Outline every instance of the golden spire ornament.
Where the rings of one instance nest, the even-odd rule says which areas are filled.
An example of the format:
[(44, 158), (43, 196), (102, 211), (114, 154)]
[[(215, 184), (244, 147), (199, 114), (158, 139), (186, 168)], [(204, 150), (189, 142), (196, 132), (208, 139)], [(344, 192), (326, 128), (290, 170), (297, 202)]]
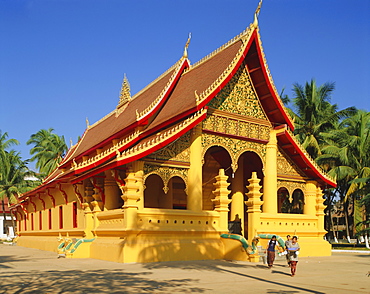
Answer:
[(262, 0), (260, 0), (260, 1), (258, 5), (254, 15), (254, 20), (253, 25), (256, 29), (258, 26), (258, 18), (261, 8), (262, 4)]
[(183, 58), (188, 58), (188, 50), (187, 52), (191, 39), (191, 33), (189, 33), (187, 41), (184, 48)]
[(131, 101), (130, 85), (126, 76), (126, 74), (124, 74), (124, 78), (122, 84), (121, 90), (120, 93), (119, 102), (118, 106), (120, 106), (127, 103), (127, 102)]

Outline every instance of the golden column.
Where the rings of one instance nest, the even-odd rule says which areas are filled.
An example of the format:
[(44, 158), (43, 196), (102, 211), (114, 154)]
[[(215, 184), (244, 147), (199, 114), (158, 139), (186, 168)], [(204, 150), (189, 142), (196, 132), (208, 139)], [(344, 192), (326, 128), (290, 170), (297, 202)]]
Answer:
[(306, 184), (306, 188), (305, 195), (304, 200), (305, 198), (304, 210), (304, 214), (314, 216), (316, 215), (316, 201), (317, 189), (316, 182), (314, 181), (307, 181)]
[(263, 213), (277, 214), (277, 144), (276, 131), (271, 129), (270, 133), (270, 137), (266, 147), (266, 161), (264, 174), (263, 187), (264, 202), (263, 207)]
[(90, 182), (91, 181), (86, 181), (84, 185), (84, 203), (82, 203), (82, 207), (84, 211), (85, 227), (84, 232), (85, 238), (90, 239), (95, 237), (95, 232), (94, 234), (95, 226), (95, 220), (94, 215), (91, 208), (94, 207), (90, 204), (94, 199), (92, 196), (94, 193), (93, 187)]
[(324, 202), (322, 190), (320, 187), (317, 187), (316, 198), (316, 215), (318, 218), (318, 230), (321, 231), (325, 231), (324, 224), (324, 220), (325, 212), (324, 214), (325, 205), (323, 204)]
[(188, 174), (188, 189), (187, 206), (189, 210), (198, 211), (202, 211), (202, 149), (201, 138), (202, 132), (201, 125), (199, 124), (191, 130), (191, 134), (190, 157), (190, 168)]
[(249, 200), (244, 203), (248, 206), (247, 214), (248, 212), (248, 239), (250, 243), (255, 236), (257, 229), (258, 231), (260, 221), (261, 205), (265, 203), (261, 199), (262, 193), (259, 191), (262, 187), (258, 184), (261, 180), (257, 178), (257, 173), (252, 171), (252, 177), (248, 180), (250, 184), (247, 188), (249, 189), (247, 195)]
[(211, 200), (213, 201), (215, 206), (214, 210), (218, 212), (219, 212), (220, 216), (219, 229), (223, 232), (228, 232), (228, 205), (231, 201), (228, 197), (229, 192), (230, 192), (227, 188), (230, 184), (227, 182), (228, 176), (225, 175), (224, 169), (220, 169), (219, 171), (219, 175), (215, 177), (216, 179), (216, 183), (214, 183), (216, 190), (212, 192), (215, 196), (215, 198)]
[(230, 220), (234, 220), (237, 214), (241, 221), (241, 226), (243, 230), (244, 228), (244, 210), (245, 212), (244, 205), (244, 173), (243, 168), (244, 170), (244, 164), (243, 160), (239, 160), (238, 167), (232, 180), (232, 190), (233, 192), (231, 206), (231, 213)]
[(135, 172), (135, 176), (137, 181), (136, 183), (138, 187), (138, 196), (139, 198), (137, 202), (138, 210), (142, 210), (144, 207), (144, 184), (143, 180), (144, 174), (144, 161), (136, 161), (132, 163), (133, 171)]
[(126, 230), (132, 230), (136, 228), (137, 220), (138, 201), (140, 196), (139, 192), (139, 188), (137, 184), (137, 179), (134, 172), (130, 170), (126, 179), (125, 180), (125, 185), (123, 189), (124, 191), (123, 195), (121, 196), (124, 201), (124, 205), (122, 207), (124, 211), (124, 226)]

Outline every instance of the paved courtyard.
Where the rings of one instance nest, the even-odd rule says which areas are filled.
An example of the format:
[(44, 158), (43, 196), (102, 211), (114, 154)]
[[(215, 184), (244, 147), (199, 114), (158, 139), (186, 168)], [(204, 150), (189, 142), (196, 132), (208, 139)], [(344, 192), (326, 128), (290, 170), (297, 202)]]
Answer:
[(235, 262), (222, 260), (206, 261), (190, 261), (138, 264), (123, 264), (91, 259), (58, 259), (56, 253), (49, 252), (16, 246), (0, 245), (0, 293), (254, 293), (285, 293), (289, 294), (302, 293), (370, 293), (370, 278), (368, 274), (370, 270), (370, 254), (362, 253), (335, 253), (330, 257), (310, 257), (300, 258), (297, 269), (297, 275), (292, 278), (283, 259), (277, 261), (275, 265), (271, 270), (261, 263)]

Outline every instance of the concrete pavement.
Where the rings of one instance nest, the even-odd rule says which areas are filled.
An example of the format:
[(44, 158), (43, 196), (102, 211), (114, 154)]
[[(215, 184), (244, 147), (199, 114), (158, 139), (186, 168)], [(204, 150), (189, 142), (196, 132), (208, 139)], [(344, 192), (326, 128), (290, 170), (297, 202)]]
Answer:
[(370, 254), (362, 253), (335, 253), (330, 257), (302, 257), (298, 263), (296, 276), (292, 278), (284, 260), (278, 260), (270, 271), (263, 263), (236, 262), (223, 260), (205, 261), (188, 261), (138, 264), (124, 264), (92, 259), (58, 259), (56, 253), (49, 252), (16, 246), (0, 245), (0, 293), (173, 293), (285, 293), (289, 294), (304, 293), (370, 293), (370, 278), (368, 274), (370, 270)]

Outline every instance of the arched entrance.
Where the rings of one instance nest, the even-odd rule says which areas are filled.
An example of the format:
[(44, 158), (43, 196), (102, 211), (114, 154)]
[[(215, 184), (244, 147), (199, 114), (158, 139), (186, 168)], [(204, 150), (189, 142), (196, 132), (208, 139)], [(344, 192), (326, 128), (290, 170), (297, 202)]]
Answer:
[(212, 192), (215, 188), (213, 184), (216, 182), (215, 178), (218, 174), (221, 168), (225, 170), (225, 174), (231, 178), (232, 173), (231, 166), (231, 158), (227, 150), (222, 147), (218, 146), (213, 146), (207, 150), (204, 156), (204, 163), (202, 169), (202, 186), (203, 210), (213, 210), (214, 206), (212, 200), (214, 198), (214, 194)]
[(263, 164), (261, 159), (258, 154), (252, 151), (246, 151), (239, 156), (238, 163), (238, 167), (233, 176), (231, 181), (232, 183), (232, 199), (230, 215), (230, 219), (234, 220), (237, 216), (241, 218), (243, 232), (242, 233), (246, 238), (248, 235), (248, 217), (247, 208), (244, 202), (248, 200), (246, 194), (248, 191), (247, 187), (249, 184), (248, 180), (252, 177), (252, 172), (257, 172), (257, 177), (261, 180), (260, 185), (262, 185), (263, 181)]
[(152, 174), (147, 177), (145, 181), (144, 200), (144, 207), (147, 208), (163, 208), (172, 209), (172, 200), (169, 196), (167, 192), (167, 195), (164, 190), (164, 185), (162, 180), (161, 177), (155, 174)]

